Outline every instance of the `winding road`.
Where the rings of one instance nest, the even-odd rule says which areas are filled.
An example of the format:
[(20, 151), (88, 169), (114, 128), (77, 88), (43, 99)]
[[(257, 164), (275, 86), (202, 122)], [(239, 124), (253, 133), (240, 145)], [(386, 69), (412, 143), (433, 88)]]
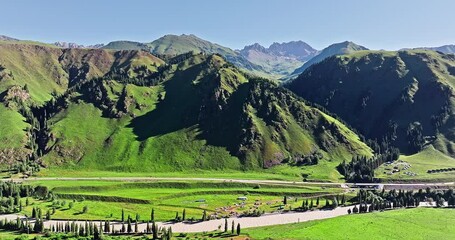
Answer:
[[(235, 226), (240, 222), (241, 227), (246, 228), (293, 223), (324, 219), (345, 215), (347, 215), (347, 209), (353, 207), (340, 207), (333, 210), (319, 210), (304, 212), (296, 212), (277, 214), (267, 214), (257, 217), (246, 217), (236, 218), (238, 217), (228, 218), (228, 228), (230, 231), (232, 222), (234, 220)], [(225, 219), (219, 219), (202, 222), (192, 223), (185, 223), (181, 222), (177, 223), (171, 222), (157, 222), (158, 226), (167, 228), (171, 227), (173, 232), (181, 233), (208, 232), (220, 229), (224, 230)], [(59, 223), (72, 223), (72, 220), (45, 220), (44, 223), (45, 228), (50, 228)], [(25, 221), (25, 216), (14, 214), (9, 214), (5, 215), (0, 215), (0, 219), (16, 220), (18, 217)], [(122, 227), (122, 223), (118, 222), (111, 222), (111, 230), (113, 227), (115, 231), (120, 231)], [(138, 227), (139, 232), (145, 232), (147, 224), (142, 222)], [(84, 225), (86, 221), (73, 221), (77, 224)], [(100, 221), (91, 221), (99, 226)], [(35, 221), (31, 220), (32, 224)], [(104, 222), (101, 223), (104, 227)]]

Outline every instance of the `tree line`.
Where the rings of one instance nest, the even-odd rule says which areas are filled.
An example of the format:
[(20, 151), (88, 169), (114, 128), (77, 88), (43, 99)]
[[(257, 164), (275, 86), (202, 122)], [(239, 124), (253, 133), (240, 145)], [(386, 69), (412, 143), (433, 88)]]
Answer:
[(425, 201), (434, 203), (434, 206), (439, 207), (444, 207), (446, 201), (448, 207), (455, 208), (455, 194), (453, 189), (445, 190), (432, 190), (428, 188), (424, 190), (420, 189), (417, 191), (389, 190), (391, 191), (369, 191), (361, 190), (359, 191), (355, 200), (360, 206), (355, 205), (352, 209), (348, 209), (348, 213), (362, 213), (401, 208), (418, 207), (420, 203)]
[(349, 162), (344, 161), (337, 166), (338, 171), (344, 176), (347, 182), (367, 183), (376, 181), (374, 174), (374, 170), (378, 168), (381, 165), (386, 162), (392, 162), (398, 159), (400, 154), (399, 149), (391, 146), (383, 142), (379, 144), (375, 141), (370, 140), (369, 144), (376, 154), (372, 158), (368, 158), (365, 156), (353, 156), (351, 161)]
[[(34, 197), (42, 199), (47, 199), (49, 192), (47, 187), (39, 186), (33, 186), (20, 184), (13, 182), (0, 182), (0, 213), (4, 214), (9, 213), (16, 213), (22, 211), (23, 207), (29, 205), (28, 197)], [(26, 198), (25, 203), (23, 202), (21, 198)]]

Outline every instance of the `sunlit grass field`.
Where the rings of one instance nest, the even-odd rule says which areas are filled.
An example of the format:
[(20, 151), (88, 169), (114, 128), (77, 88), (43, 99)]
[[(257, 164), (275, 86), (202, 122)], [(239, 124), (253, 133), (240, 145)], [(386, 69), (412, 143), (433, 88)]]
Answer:
[[(430, 146), (425, 149), (417, 154), (406, 156), (401, 155), (399, 159), (411, 165), (409, 169), (405, 170), (400, 169), (400, 172), (389, 175), (383, 173), (386, 172), (390, 172), (390, 170), (386, 170), (387, 167), (390, 168), (390, 166), (382, 165), (375, 171), (375, 176), (384, 180), (391, 180), (398, 181), (396, 180), (407, 181), (442, 181), (451, 180), (455, 179), (455, 172), (451, 171), (447, 172), (435, 173), (427, 173), (428, 170), (451, 168), (455, 167), (455, 159), (442, 153), (437, 150), (432, 146)], [(418, 174), (415, 176), (410, 176), (405, 174), (406, 170)]]
[(242, 232), (253, 239), (356, 239), (424, 239), (455, 239), (455, 209), (449, 209), (416, 208), (364, 214), (350, 215), (323, 220), (292, 224), (246, 229)]
[[(142, 220), (150, 220), (151, 210), (155, 209), (155, 220), (162, 221), (173, 220), (177, 215), (182, 216), (184, 208), (188, 219), (193, 218), (197, 220), (201, 219), (203, 212), (218, 217), (222, 217), (231, 214), (240, 214), (257, 209), (262, 212), (273, 212), (294, 209), (301, 206), (303, 201), (308, 199), (316, 205), (316, 199), (319, 198), (319, 205), (324, 207), (326, 198), (332, 199), (336, 195), (341, 196), (343, 192), (342, 188), (321, 186), (305, 186), (293, 184), (279, 185), (270, 185), (245, 183), (198, 181), (193, 182), (177, 181), (130, 182), (110, 181), (70, 181), (56, 180), (54, 181), (41, 181), (31, 182), (26, 184), (47, 186), (55, 196), (53, 200), (38, 200), (29, 198), (29, 205), (24, 207), (22, 213), (30, 216), (33, 208), (41, 208), (43, 213), (55, 208), (55, 212), (52, 216), (53, 219), (86, 219), (95, 220), (99, 219), (120, 220), (122, 208), (125, 212), (125, 217), (130, 215), (134, 218), (136, 214), (140, 215)], [(287, 205), (283, 204), (284, 195), (287, 197)], [(85, 206), (89, 209), (85, 214), (82, 210)], [(246, 197), (246, 200), (238, 200), (238, 197)], [(346, 199), (352, 197), (347, 194)]]
[[(226, 234), (220, 231), (190, 234), (175, 234), (173, 239), (253, 239), (257, 240), (268, 239), (306, 240), (327, 239), (350, 239), (354, 240), (373, 239), (377, 240), (412, 239), (418, 240), (441, 239), (451, 239), (455, 238), (455, 209), (416, 208), (362, 214), (348, 215), (329, 219), (298, 223), (263, 227), (242, 229), (240, 236), (232, 235), (229, 232)], [(0, 239), (15, 239), (21, 235), (14, 232), (0, 231)], [(33, 239), (36, 235), (22, 236), (26, 239)], [(141, 238), (137, 236), (131, 236), (132, 239)]]

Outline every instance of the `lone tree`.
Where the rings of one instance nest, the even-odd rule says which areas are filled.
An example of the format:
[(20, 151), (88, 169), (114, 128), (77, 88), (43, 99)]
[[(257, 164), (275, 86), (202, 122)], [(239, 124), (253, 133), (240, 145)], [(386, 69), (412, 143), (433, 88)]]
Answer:
[(169, 240), (171, 240), (173, 235), (172, 231), (172, 227), (169, 227), (167, 232), (167, 236)]
[(127, 232), (130, 233), (132, 232), (132, 227), (130, 218), (128, 218), (127, 227)]
[(125, 216), (124, 209), (122, 209), (121, 217), (121, 221), (124, 222), (125, 218)]
[(283, 204), (286, 205), (287, 203), (287, 196), (284, 196), (283, 200)]
[(234, 220), (232, 221), (231, 230), (231, 234), (234, 234), (234, 230), (235, 226)]
[(225, 227), (224, 232), (227, 233), (228, 229), (228, 222), (226, 217), (225, 220)]
[(109, 233), (111, 231), (110, 228), (110, 221), (105, 221), (104, 232)]
[(146, 233), (150, 233), (151, 231), (150, 227), (150, 223), (151, 222), (147, 221), (146, 228)]
[(205, 209), (203, 212), (202, 221), (206, 221), (207, 219), (207, 213)]
[(332, 203), (332, 207), (335, 208), (339, 207), (338, 206), (338, 201), (336, 197), (335, 196)]
[(101, 240), (100, 232), (99, 231), (97, 226), (95, 224), (94, 229), (94, 235), (93, 239), (96, 240)]
[(240, 223), (238, 223), (237, 228), (237, 232), (236, 230), (237, 235), (240, 235), (241, 231)]
[(158, 227), (156, 223), (154, 222), (153, 221), (152, 225), (153, 239), (158, 239)]
[(151, 215), (151, 221), (154, 221), (155, 219), (155, 213), (154, 208), (152, 208)]
[(358, 213), (359, 211), (359, 210), (356, 205), (355, 205), (352, 211), (354, 212), (352, 213)]

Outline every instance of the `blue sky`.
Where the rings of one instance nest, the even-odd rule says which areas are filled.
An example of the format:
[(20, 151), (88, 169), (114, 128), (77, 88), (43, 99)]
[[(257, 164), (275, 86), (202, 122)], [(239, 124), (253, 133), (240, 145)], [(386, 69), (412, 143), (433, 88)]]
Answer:
[(264, 45), (293, 40), (303, 40), (319, 50), (332, 43), (350, 40), (373, 49), (388, 49), (392, 50), (406, 47), (435, 46), (446, 44), (455, 44), (455, 0), (445, 0), (426, 1), (420, 0), (313, 0), (179, 0), (163, 0), (159, 1), (135, 0), (88, 0), (72, 1), (54, 0), (30, 1), (18, 0), (0, 1), (0, 34), (23, 39), (29, 39), (47, 42), (64, 41), (85, 44), (106, 43), (113, 40), (129, 40), (149, 42), (165, 34), (194, 34), (200, 37), (235, 49), (257, 42)]

